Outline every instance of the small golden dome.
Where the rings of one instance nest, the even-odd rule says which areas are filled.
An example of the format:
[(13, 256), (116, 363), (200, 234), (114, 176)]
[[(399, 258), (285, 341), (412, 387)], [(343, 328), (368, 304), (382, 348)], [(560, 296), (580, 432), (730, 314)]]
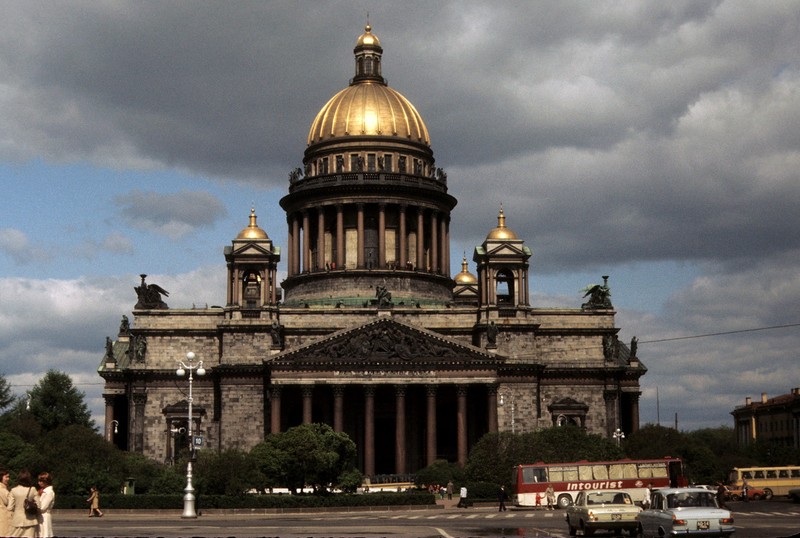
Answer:
[(502, 240), (517, 239), (517, 235), (511, 230), (505, 226), (505, 218), (502, 206), (501, 206), (498, 218), (498, 226), (489, 232), (486, 238), (488, 240)]
[(477, 284), (477, 277), (468, 271), (468, 263), (465, 255), (462, 260), (462, 271), (454, 277), (456, 284), (461, 285), (470, 285)]
[(251, 213), (249, 219), (249, 225), (245, 228), (237, 235), (236, 239), (269, 239), (267, 233), (257, 225), (257, 219), (254, 208), (251, 208)]
[(356, 48), (363, 46), (370, 46), (381, 47), (380, 41), (377, 36), (371, 33), (372, 28), (368, 23), (365, 27), (365, 33), (363, 34), (357, 39)]

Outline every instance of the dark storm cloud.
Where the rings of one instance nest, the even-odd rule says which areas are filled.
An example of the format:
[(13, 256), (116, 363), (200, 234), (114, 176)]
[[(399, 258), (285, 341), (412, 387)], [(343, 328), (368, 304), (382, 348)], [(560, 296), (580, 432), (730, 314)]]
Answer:
[(132, 191), (126, 195), (117, 197), (115, 201), (120, 208), (123, 216), (132, 226), (145, 230), (163, 234), (176, 239), (194, 231), (200, 227), (207, 227), (226, 215), (225, 206), (219, 199), (205, 192), (189, 192), (185, 191), (172, 194), (153, 192)]

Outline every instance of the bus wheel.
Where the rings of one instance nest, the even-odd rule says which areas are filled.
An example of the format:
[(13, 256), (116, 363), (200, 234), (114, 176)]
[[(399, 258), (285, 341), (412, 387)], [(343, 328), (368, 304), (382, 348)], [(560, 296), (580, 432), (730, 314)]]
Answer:
[(558, 497), (557, 502), (558, 507), (564, 509), (568, 507), (572, 504), (572, 500), (570, 496), (566, 494), (563, 494)]
[(773, 496), (773, 492), (772, 490), (768, 488), (764, 488), (764, 499), (767, 500), (771, 500), (771, 499)]

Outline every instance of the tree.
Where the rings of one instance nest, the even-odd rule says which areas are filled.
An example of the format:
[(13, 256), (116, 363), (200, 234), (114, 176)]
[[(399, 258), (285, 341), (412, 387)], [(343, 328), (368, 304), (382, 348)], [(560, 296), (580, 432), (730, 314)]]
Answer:
[(30, 411), (45, 432), (49, 432), (61, 427), (71, 425), (81, 425), (95, 430), (95, 425), (84, 399), (84, 394), (76, 389), (73, 385), (71, 379), (67, 374), (50, 369), (39, 382), (29, 393), (29, 401)]
[(260, 473), (252, 470), (257, 467), (254, 462), (254, 458), (251, 454), (235, 449), (229, 449), (221, 452), (200, 450), (196, 467), (196, 486), (199, 494), (234, 495), (241, 495), (254, 488), (258, 487), (262, 481)]
[(306, 485), (311, 485), (316, 493), (324, 493), (337, 486), (346, 475), (351, 482), (356, 452), (356, 446), (347, 434), (334, 432), (328, 424), (302, 424), (279, 434), (271, 434), (251, 451), (268, 487), (285, 486), (294, 492)]
[(632, 433), (626, 438), (625, 449), (629, 457), (635, 459), (649, 459), (667, 457), (679, 457), (681, 449), (685, 442), (684, 436), (675, 429), (653, 424), (646, 424), (637, 431)]
[(460, 483), (463, 479), (464, 471), (455, 463), (449, 462), (445, 460), (435, 460), (432, 464), (418, 471), (415, 476), (415, 485), (419, 487), (427, 485), (445, 485), (451, 480), (455, 483)]
[(0, 411), (6, 408), (14, 402), (15, 398), (11, 390), (11, 387), (4, 375), (0, 373)]

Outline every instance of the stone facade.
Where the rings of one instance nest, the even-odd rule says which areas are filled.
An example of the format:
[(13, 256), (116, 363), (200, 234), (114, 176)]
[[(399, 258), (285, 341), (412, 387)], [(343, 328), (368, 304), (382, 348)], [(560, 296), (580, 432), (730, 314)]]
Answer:
[[(352, 436), (358, 448), (358, 465), (366, 475), (407, 475), (441, 458), (464, 464), (472, 446), (488, 431), (528, 432), (548, 427), (574, 425), (609, 437), (617, 427), (626, 432), (638, 430), (639, 379), (647, 370), (619, 340), (606, 280), (594, 288), (589, 301), (574, 308), (540, 308), (529, 301), (530, 248), (507, 226), (504, 211), (472, 254), (478, 275), (470, 274), (465, 256), (460, 274), (450, 277), (450, 213), (457, 201), (448, 191), (446, 172), (435, 166), (424, 123), (401, 136), (387, 127), (412, 105), (385, 84), (375, 61), (383, 51), (369, 27), (356, 43), (356, 76), (340, 98), (351, 120), (378, 110), (382, 129), (364, 123), (356, 136), (342, 124), (327, 124), (337, 104), (328, 103), (314, 123), (301, 167), (290, 174), (289, 193), (280, 201), (290, 227), (283, 252), (257, 224), (256, 213), (225, 250), (227, 303), (222, 307), (172, 310), (158, 298), (159, 287), (142, 281), (132, 324), (125, 318), (98, 371), (105, 381), (106, 431), (116, 420), (120, 434), (113, 438), (122, 448), (170, 462), (199, 437), (205, 449), (249, 449), (267, 436), (302, 423), (323, 422)], [(186, 379), (176, 377), (175, 368), (192, 351), (206, 371), (193, 370), (191, 429)], [(383, 110), (382, 92), (403, 106)], [(275, 280), (280, 263), (286, 264), (288, 278), (280, 283)]]

